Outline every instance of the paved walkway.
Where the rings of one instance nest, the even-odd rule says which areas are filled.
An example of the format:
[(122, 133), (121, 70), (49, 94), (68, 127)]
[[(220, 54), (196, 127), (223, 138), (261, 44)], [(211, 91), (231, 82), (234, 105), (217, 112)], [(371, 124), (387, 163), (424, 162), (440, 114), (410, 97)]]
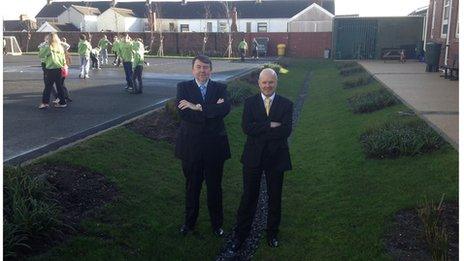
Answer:
[(425, 72), (425, 64), (417, 62), (409, 61), (405, 64), (401, 64), (396, 62), (370, 61), (360, 61), (359, 63), (368, 71), (380, 82), (385, 86), (393, 91), (404, 103), (415, 111), (419, 116), (425, 120), (435, 129), (457, 150), (459, 142), (459, 81), (451, 81), (440, 77), (440, 73), (435, 73)]
[[(123, 68), (110, 66), (101, 70), (93, 70), (90, 74), (90, 79), (86, 80), (78, 79), (78, 61), (76, 56), (73, 57), (73, 63), (66, 84), (74, 101), (66, 108), (62, 109), (50, 108), (46, 110), (36, 109), (41, 101), (43, 86), (42, 72), (38, 58), (34, 55), (15, 56), (4, 56), (3, 78), (4, 132), (4, 162), (14, 164), (43, 154), (102, 130), (106, 129), (153, 109), (162, 106), (167, 99), (176, 96), (176, 86), (179, 81), (192, 79), (191, 70), (191, 59), (169, 59), (149, 58), (150, 66), (144, 68), (144, 95), (131, 95), (122, 90), (125, 84)], [(214, 60), (213, 65), (213, 80), (226, 81), (259, 66), (267, 61), (252, 61), (245, 63), (231, 62), (224, 60)]]

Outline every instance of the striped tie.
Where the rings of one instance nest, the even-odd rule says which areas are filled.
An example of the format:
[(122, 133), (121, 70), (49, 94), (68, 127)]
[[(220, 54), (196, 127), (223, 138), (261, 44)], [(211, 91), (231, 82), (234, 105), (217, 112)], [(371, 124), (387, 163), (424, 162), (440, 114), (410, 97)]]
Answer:
[(200, 89), (202, 96), (203, 100), (205, 100), (206, 92), (206, 86), (204, 85), (200, 85)]

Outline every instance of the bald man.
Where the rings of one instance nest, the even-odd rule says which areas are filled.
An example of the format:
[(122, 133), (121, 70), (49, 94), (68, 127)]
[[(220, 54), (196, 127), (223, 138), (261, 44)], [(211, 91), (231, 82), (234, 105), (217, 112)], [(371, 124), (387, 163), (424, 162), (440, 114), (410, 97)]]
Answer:
[(237, 214), (237, 222), (235, 230), (235, 237), (232, 247), (232, 251), (237, 252), (245, 240), (249, 235), (259, 196), (261, 175), (264, 171), (266, 180), (269, 203), (267, 226), (267, 242), (270, 247), (278, 247), (279, 243), (277, 235), (281, 217), (281, 200), (283, 177), (284, 172), (292, 169), (287, 139), (290, 135), (292, 130), (292, 123), (293, 103), (288, 99), (276, 94), (278, 79), (277, 74), (272, 69), (266, 68), (260, 73), (259, 80), (260, 93), (256, 95), (246, 99), (242, 118), (242, 131), (248, 136), (241, 159), (243, 166), (243, 192), (240, 205)]

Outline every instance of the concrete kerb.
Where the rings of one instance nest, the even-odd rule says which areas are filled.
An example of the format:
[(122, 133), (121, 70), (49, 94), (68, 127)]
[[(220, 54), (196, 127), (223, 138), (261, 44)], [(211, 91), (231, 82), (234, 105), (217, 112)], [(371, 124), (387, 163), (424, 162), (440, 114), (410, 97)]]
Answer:
[(400, 96), (393, 91), (389, 86), (384, 83), (378, 78), (376, 74), (371, 74), (363, 65), (358, 63), (359, 65), (363, 67), (365, 71), (369, 73), (377, 82), (391, 93), (404, 104), (412, 110), (418, 116), (423, 120), (431, 127), (441, 136), (449, 143), (451, 144), (453, 148), (459, 151), (459, 145), (455, 142), (444, 132), (434, 124), (428, 119), (422, 115), (422, 113), (416, 109), (410, 104)]

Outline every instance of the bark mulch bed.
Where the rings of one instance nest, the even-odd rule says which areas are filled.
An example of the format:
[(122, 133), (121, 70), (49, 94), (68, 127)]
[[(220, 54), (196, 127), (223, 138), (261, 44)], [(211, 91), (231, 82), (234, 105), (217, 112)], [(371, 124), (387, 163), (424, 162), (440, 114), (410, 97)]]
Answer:
[(179, 124), (178, 122), (174, 120), (173, 116), (167, 112), (165, 108), (161, 108), (163, 109), (158, 110), (132, 122), (126, 125), (127, 128), (148, 138), (154, 140), (161, 140), (166, 141), (171, 144), (175, 144), (176, 139), (176, 135)]
[(23, 254), (30, 255), (34, 255), (46, 252), (50, 248), (59, 244), (68, 239), (71, 235), (80, 230), (79, 224), (83, 219), (95, 216), (98, 212), (100, 208), (116, 199), (119, 194), (117, 187), (102, 174), (90, 170), (83, 167), (67, 165), (63, 163), (54, 164), (50, 163), (46, 163), (33, 166), (31, 170), (33, 174), (45, 179), (54, 187), (54, 193), (53, 198), (61, 209), (61, 218), (64, 224), (64, 228), (59, 232), (46, 239), (38, 239), (31, 243), (32, 251)]
[[(415, 209), (399, 211), (395, 216), (393, 230), (387, 235), (386, 242), (386, 247), (389, 254), (396, 260), (432, 260), (430, 251), (424, 236), (424, 226)], [(443, 208), (443, 220), (448, 234), (449, 248), (448, 256), (449, 260), (458, 260), (459, 248), (458, 239), (459, 225), (458, 221), (459, 217), (459, 212), (458, 205), (455, 201), (454, 203), (444, 203)]]

